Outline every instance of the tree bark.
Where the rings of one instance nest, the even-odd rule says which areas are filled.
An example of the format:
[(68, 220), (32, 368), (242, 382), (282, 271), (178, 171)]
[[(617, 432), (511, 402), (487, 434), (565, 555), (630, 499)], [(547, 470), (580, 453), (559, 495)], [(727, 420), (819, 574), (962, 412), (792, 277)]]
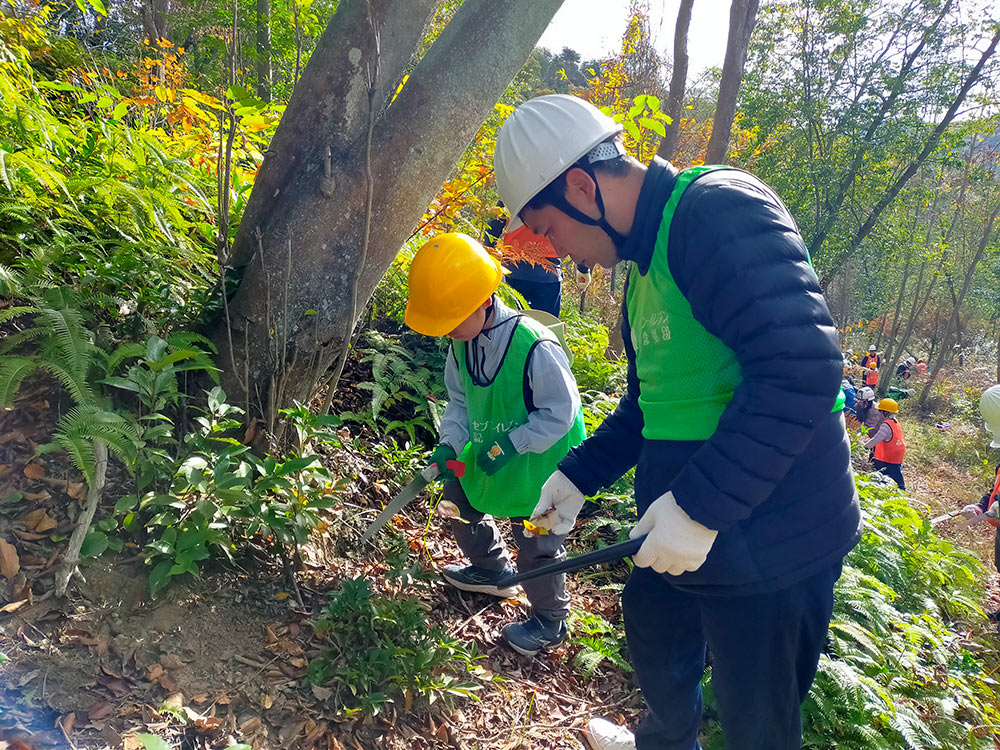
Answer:
[[(342, 0), (295, 88), (260, 170), (233, 245), (232, 266), (245, 266), (242, 282), (230, 305), (231, 332), (223, 323), (215, 333), (226, 392), (248, 390), (255, 410), (269, 418), (280, 405), (310, 399), (316, 382), (349, 343), (354, 324), (350, 310), (360, 310), (468, 144), (529, 54), (563, 0), (467, 0), (392, 99), (436, 5), (435, 0)], [(369, 74), (379, 69), (374, 106), (369, 112)], [(366, 212), (369, 158), (374, 191), (371, 215)], [(357, 268), (368, 223), (371, 230), (364, 268)], [(374, 117), (370, 149), (366, 148), (370, 117)]]
[(726, 158), (740, 85), (742, 81), (750, 36), (756, 23), (759, 0), (733, 0), (731, 7), (728, 40), (718, 98), (711, 134), (706, 152), (705, 163), (710, 164), (722, 163)]
[(70, 580), (77, 569), (81, 549), (89, 530), (102, 495), (106, 480), (108, 460), (108, 448), (104, 440), (93, 440), (95, 459), (94, 475), (89, 485), (85, 504), (76, 520), (76, 525), (71, 536), (62, 562), (56, 573), (55, 580), (55, 595), (60, 598), (65, 594)]
[(966, 296), (974, 276), (977, 267), (989, 243), (995, 221), (1000, 211), (1000, 202), (998, 202), (987, 219), (977, 251), (968, 268), (951, 317), (942, 337), (940, 353), (918, 400), (918, 406), (923, 407), (932, 387), (944, 365), (948, 360), (952, 332), (956, 325)]
[(673, 66), (671, 80), (665, 113), (672, 119), (667, 125), (665, 135), (658, 148), (657, 156), (669, 161), (674, 158), (678, 141), (682, 116), (688, 66), (688, 34), (694, 0), (681, 0), (675, 27), (673, 55)]
[(257, 58), (256, 62), (257, 74), (257, 92), (260, 99), (266, 102), (271, 102), (272, 74), (272, 50), (270, 17), (271, 13), (270, 0), (256, 0), (256, 44)]

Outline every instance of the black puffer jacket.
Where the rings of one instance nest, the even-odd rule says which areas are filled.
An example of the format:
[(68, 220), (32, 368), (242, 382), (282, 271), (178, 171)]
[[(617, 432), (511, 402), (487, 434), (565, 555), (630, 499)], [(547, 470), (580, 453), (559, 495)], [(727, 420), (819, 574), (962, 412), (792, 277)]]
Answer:
[[(708, 593), (734, 595), (779, 589), (838, 562), (859, 540), (861, 519), (849, 458), (849, 445), (841, 413), (831, 414), (842, 376), (843, 360), (833, 322), (794, 221), (778, 197), (757, 178), (735, 169), (704, 173), (688, 187), (675, 212), (669, 236), (669, 266), (696, 319), (733, 351), (742, 368), (742, 380), (710, 440), (691, 442), (645, 440), (642, 436), (643, 416), (638, 405), (639, 385), (626, 310), (623, 334), (628, 361), (628, 390), (617, 408), (592, 437), (571, 452), (559, 467), (585, 494), (591, 495), (637, 465), (635, 492), (639, 513), (669, 489), (690, 517), (719, 533), (707, 560), (700, 570), (669, 579), (677, 585)], [(621, 255), (648, 270), (664, 207), (679, 172), (668, 163), (655, 158), (642, 187), (631, 233)]]

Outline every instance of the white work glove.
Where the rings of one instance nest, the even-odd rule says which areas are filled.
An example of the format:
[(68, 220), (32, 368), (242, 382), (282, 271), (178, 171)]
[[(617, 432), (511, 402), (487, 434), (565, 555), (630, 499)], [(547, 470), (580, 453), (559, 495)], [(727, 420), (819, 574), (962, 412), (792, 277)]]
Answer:
[(536, 526), (547, 529), (552, 533), (558, 535), (568, 534), (572, 529), (576, 519), (585, 501), (585, 497), (580, 491), (561, 471), (557, 470), (544, 483), (541, 490), (540, 499), (533, 512), (530, 521)]
[(633, 559), (634, 564), (640, 567), (652, 567), (656, 572), (676, 575), (699, 569), (704, 563), (713, 545), (718, 533), (693, 520), (677, 503), (671, 491), (655, 499), (629, 534), (631, 539), (646, 535), (646, 539)]
[(586, 290), (590, 285), (592, 281), (592, 275), (590, 272), (584, 273), (577, 269), (575, 282), (576, 284), (577, 291), (582, 292)]
[(967, 521), (973, 521), (984, 514), (984, 513), (978, 504), (968, 504), (961, 509), (961, 514)]

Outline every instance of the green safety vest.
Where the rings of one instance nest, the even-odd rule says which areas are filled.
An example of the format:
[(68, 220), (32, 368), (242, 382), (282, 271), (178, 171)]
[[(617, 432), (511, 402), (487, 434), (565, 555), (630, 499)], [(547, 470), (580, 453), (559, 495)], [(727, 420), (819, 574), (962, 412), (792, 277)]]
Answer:
[[(742, 370), (733, 351), (694, 318), (690, 305), (673, 278), (668, 264), (668, 244), (672, 219), (683, 193), (695, 178), (707, 172), (727, 167), (722, 166), (701, 166), (682, 170), (664, 208), (649, 268), (645, 274), (640, 273), (636, 262), (629, 265), (627, 307), (637, 375), (641, 384), (638, 402), (644, 418), (643, 436), (648, 439), (685, 441), (706, 440), (715, 432), (722, 414), (742, 379)], [(843, 410), (845, 395), (841, 390), (832, 412)]]
[(481, 512), (500, 517), (529, 517), (537, 504), (542, 486), (570, 450), (585, 439), (582, 409), (578, 411), (571, 429), (545, 452), (517, 454), (493, 475), (488, 477), (478, 466), (477, 459), (483, 447), (492, 443), (501, 435), (527, 423), (529, 412), (525, 402), (529, 353), (540, 340), (557, 340), (544, 325), (524, 316), (518, 316), (508, 349), (492, 382), (484, 386), (474, 384), (468, 368), (465, 342), (453, 342), (453, 348), (464, 387), (471, 439), (458, 458), (466, 464), (465, 475), (459, 480), (472, 506)]

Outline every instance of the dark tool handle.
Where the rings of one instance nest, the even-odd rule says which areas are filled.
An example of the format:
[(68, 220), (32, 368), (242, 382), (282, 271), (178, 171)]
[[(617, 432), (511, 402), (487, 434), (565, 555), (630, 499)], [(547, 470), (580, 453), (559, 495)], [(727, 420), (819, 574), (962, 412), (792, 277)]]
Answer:
[(495, 583), (498, 588), (509, 588), (524, 582), (561, 573), (571, 572), (596, 565), (614, 561), (632, 556), (637, 552), (647, 537), (643, 536), (638, 538), (620, 543), (588, 553), (568, 558), (559, 562), (505, 578)]

